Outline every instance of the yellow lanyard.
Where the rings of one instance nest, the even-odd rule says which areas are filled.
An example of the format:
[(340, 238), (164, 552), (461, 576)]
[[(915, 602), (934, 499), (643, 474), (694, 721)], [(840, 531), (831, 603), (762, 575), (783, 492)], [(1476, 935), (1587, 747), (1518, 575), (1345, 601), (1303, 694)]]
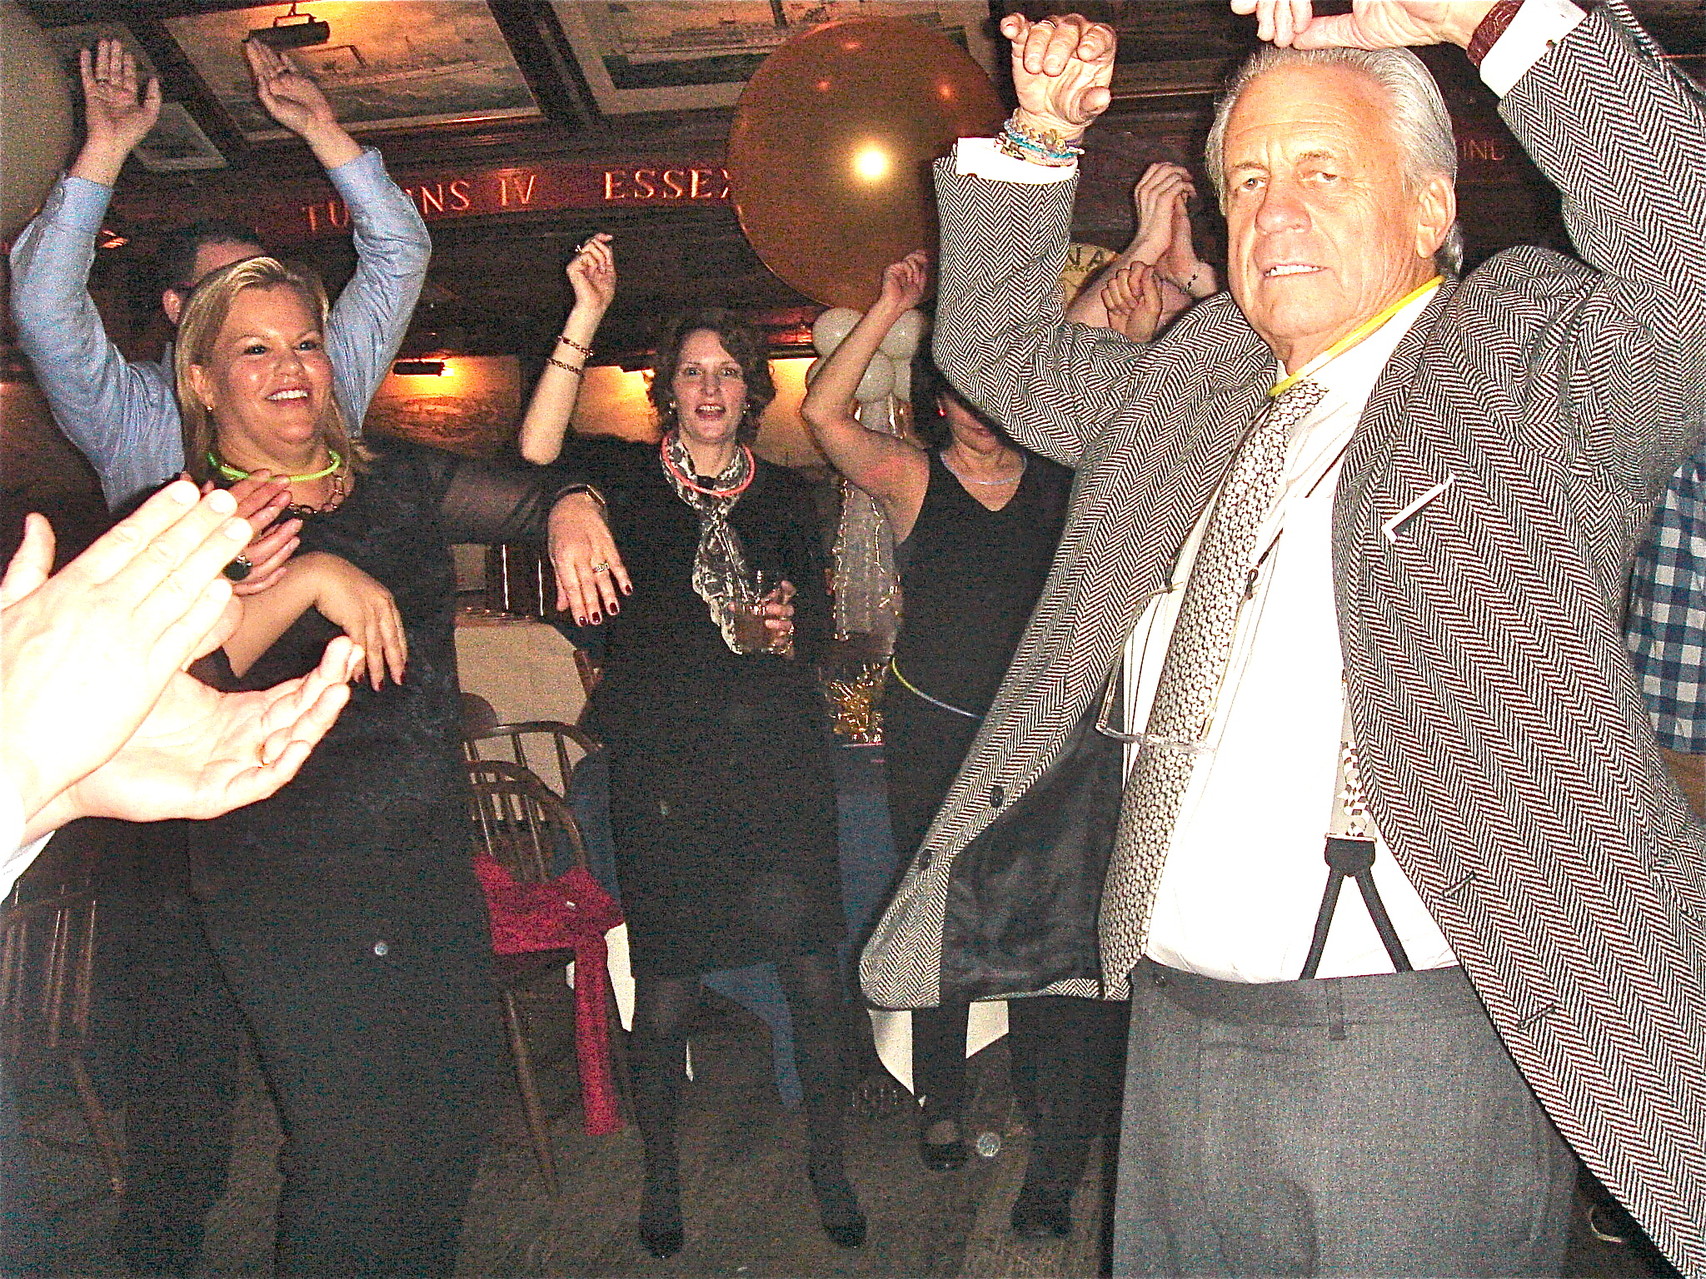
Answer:
[(1287, 375), (1276, 382), (1268, 394), (1271, 399), (1277, 397), (1371, 335), (1406, 306), (1435, 289), (1442, 283), (1442, 277), (1436, 275), (1343, 336), (1298, 371)]

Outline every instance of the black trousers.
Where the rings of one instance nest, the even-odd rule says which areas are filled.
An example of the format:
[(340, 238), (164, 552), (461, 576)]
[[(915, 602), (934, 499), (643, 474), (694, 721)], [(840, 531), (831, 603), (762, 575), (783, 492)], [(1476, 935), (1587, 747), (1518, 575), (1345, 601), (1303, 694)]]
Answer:
[(488, 979), (490, 946), (476, 913), (444, 902), (423, 902), (405, 915), (333, 923), (236, 908), (217, 900), (202, 905), (207, 932), (250, 1027), (285, 1128), (276, 1274), (297, 1276), (450, 1275), (454, 1265), (462, 1217), (503, 1081), (497, 1004)]
[(225, 1190), (229, 1164), (243, 1021), (202, 929), (197, 906), (190, 896), (183, 823), (136, 825), (109, 823), (97, 842), (103, 851), (93, 871), (99, 895), (92, 1027), (98, 1084), (110, 1108), (124, 1110), (126, 1192), (115, 1226), (115, 1248), (134, 1274), (187, 1276), (200, 1265), (205, 1218)]
[(1014, 1076), (1014, 1089), (1034, 1132), (1025, 1180), (1025, 1192), (1034, 1197), (1067, 1201), (1084, 1174), (1092, 1139), (1117, 1132), (1129, 1011), (1126, 1003), (1047, 995), (1008, 1001), (1009, 1034)]

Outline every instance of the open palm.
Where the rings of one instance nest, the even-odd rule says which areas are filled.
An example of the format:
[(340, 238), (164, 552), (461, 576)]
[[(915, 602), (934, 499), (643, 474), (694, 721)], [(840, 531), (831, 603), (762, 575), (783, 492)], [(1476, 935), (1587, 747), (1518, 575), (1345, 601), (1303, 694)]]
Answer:
[(85, 813), (145, 821), (167, 818), (210, 818), (271, 795), (294, 775), (350, 697), (347, 681), (357, 650), (342, 636), (330, 643), (320, 665), (310, 674), (263, 691), (223, 694), (185, 673), (174, 674), (148, 717), (114, 757), (75, 785), (76, 797)]

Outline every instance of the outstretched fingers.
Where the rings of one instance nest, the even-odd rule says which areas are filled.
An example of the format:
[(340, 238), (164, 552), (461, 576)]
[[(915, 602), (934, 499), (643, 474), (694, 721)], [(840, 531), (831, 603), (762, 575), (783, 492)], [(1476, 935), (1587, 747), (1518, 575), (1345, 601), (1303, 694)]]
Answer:
[(55, 538), (51, 526), (44, 516), (33, 512), (26, 515), (22, 542), (9, 563), (0, 582), (0, 608), (11, 605), (39, 588), (51, 574), (55, 547)]

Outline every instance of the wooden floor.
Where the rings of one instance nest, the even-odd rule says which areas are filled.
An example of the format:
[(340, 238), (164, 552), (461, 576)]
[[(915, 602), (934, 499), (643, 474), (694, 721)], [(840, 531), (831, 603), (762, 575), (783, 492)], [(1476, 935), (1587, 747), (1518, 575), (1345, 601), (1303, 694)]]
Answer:
[[(909, 1116), (895, 1091), (864, 1090), (865, 1105), (849, 1121), (850, 1170), (870, 1220), (869, 1241), (856, 1252), (836, 1248), (820, 1231), (804, 1175), (805, 1131), (799, 1114), (782, 1109), (771, 1081), (768, 1044), (763, 1025), (712, 995), (694, 1049), (697, 1080), (685, 1092), (682, 1140), (687, 1246), (669, 1262), (654, 1261), (633, 1237), (640, 1178), (640, 1142), (631, 1126), (613, 1137), (588, 1138), (578, 1122), (562, 997), (547, 990), (535, 1008), (541, 1043), (551, 1060), (540, 1067), (562, 1116), (553, 1128), (563, 1188), (554, 1201), (543, 1193), (517, 1107), (510, 1106), (485, 1160), (469, 1211), (458, 1273), (489, 1278), (561, 1276), (968, 1276), (1093, 1276), (1106, 1272), (1103, 1220), (1103, 1159), (1095, 1159), (1075, 1202), (1076, 1231), (1069, 1240), (1034, 1244), (1014, 1236), (1006, 1219), (1022, 1178), (1028, 1136), (1012, 1116), (1004, 1047), (998, 1043), (974, 1059), (971, 1129), (997, 1150), (955, 1173), (931, 1173), (919, 1165)], [(206, 1272), (217, 1276), (269, 1274), (278, 1131), (269, 1102), (251, 1071), (239, 1117), (238, 1149), (229, 1190), (210, 1221)], [(32, 1154), (54, 1203), (84, 1199), (57, 1218), (58, 1275), (116, 1276), (124, 1273), (106, 1240), (114, 1208), (89, 1157), (38, 1146)], [(1580, 1215), (1566, 1275), (1643, 1278), (1660, 1273), (1634, 1249), (1601, 1244), (1580, 1228)], [(75, 1111), (62, 1107), (43, 1117), (69, 1137), (79, 1136)]]

